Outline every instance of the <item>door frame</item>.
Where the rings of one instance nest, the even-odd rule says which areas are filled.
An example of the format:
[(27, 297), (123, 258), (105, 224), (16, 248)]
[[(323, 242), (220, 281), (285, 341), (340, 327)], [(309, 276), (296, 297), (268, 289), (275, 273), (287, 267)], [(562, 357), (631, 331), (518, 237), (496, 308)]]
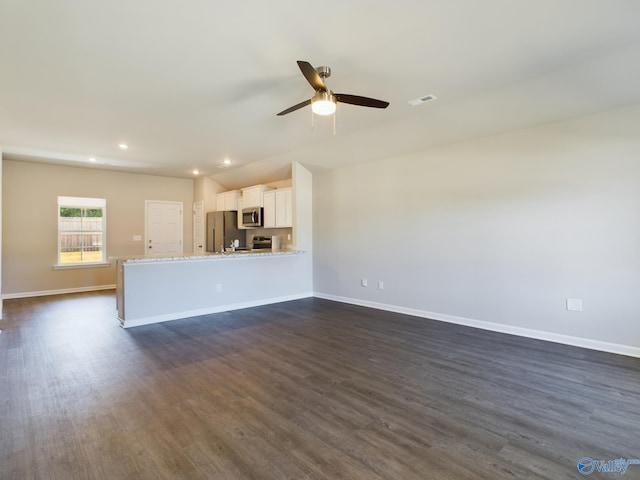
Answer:
[[(193, 229), (193, 253), (204, 253), (206, 250), (206, 216), (205, 211), (204, 202), (205, 201), (201, 200), (193, 203), (193, 217), (192, 221)], [(200, 249), (198, 249), (197, 244), (196, 230), (197, 222), (197, 206), (201, 206), (201, 216), (200, 216), (202, 231), (202, 245)]]

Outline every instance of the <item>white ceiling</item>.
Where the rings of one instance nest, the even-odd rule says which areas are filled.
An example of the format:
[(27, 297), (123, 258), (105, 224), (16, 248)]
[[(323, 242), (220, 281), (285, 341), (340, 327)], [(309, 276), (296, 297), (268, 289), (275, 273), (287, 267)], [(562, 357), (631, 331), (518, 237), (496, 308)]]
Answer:
[[(355, 0), (312, 2), (285, 0), (232, 2), (155, 0), (1, 0), (0, 5), (0, 143), (5, 157), (173, 176), (190, 177), (194, 168), (230, 188), (284, 178), (293, 159), (314, 169), (333, 168), (600, 111), (640, 103), (640, 0), (398, 0), (390, 3)], [(313, 92), (300, 73), (295, 60), (331, 66), (333, 74), (326, 83), (335, 91), (378, 98), (391, 102), (386, 111), (338, 104), (336, 136), (332, 135), (330, 121), (317, 117), (313, 132), (309, 107), (279, 118), (275, 113), (311, 97)], [(407, 101), (431, 93), (439, 100), (412, 108)], [(220, 168), (223, 158), (232, 159), (232, 167)], [(120, 141), (131, 145), (127, 152), (117, 148)]]

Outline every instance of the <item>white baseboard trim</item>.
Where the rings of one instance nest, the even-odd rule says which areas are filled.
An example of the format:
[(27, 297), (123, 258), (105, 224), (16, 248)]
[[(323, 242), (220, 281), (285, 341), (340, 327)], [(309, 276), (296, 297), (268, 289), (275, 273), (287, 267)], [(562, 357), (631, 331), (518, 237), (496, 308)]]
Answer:
[(640, 348), (633, 346), (612, 343), (532, 329), (467, 318), (386, 304), (316, 292), (314, 292), (314, 297), (345, 303), (420, 317), (502, 333), (579, 347), (611, 353), (640, 358)]
[(115, 289), (117, 285), (113, 284), (114, 285), (104, 285), (64, 289), (30, 292), (26, 292), (7, 294), (2, 294), (2, 300), (33, 297), (64, 294), (75, 293)]
[(198, 309), (144, 317), (124, 320), (120, 319), (121, 326), (126, 329), (151, 324), (211, 314), (236, 310), (277, 303), (313, 297), (313, 292), (306, 292), (297, 294), (255, 300), (244, 302), (207, 307)]

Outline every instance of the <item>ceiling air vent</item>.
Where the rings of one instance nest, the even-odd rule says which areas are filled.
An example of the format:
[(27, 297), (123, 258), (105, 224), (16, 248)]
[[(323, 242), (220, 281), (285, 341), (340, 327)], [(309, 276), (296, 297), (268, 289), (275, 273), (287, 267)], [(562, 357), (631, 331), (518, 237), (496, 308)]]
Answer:
[(409, 104), (413, 106), (421, 105), (422, 104), (437, 99), (436, 95), (430, 94), (428, 95), (411, 100), (408, 101)]

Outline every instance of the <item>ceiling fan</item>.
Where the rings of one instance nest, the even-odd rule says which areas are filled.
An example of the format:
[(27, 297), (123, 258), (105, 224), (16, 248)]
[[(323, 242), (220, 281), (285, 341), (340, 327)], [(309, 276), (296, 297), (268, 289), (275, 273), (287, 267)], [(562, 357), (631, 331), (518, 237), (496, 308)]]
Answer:
[(316, 69), (309, 63), (305, 61), (297, 61), (298, 66), (306, 79), (316, 92), (313, 97), (289, 108), (277, 114), (279, 116), (285, 115), (311, 104), (313, 113), (320, 115), (330, 115), (335, 112), (337, 102), (361, 106), (377, 108), (386, 108), (389, 104), (389, 102), (361, 96), (347, 94), (335, 93), (325, 85), (324, 80), (331, 75), (331, 68), (326, 66), (321, 66)]

